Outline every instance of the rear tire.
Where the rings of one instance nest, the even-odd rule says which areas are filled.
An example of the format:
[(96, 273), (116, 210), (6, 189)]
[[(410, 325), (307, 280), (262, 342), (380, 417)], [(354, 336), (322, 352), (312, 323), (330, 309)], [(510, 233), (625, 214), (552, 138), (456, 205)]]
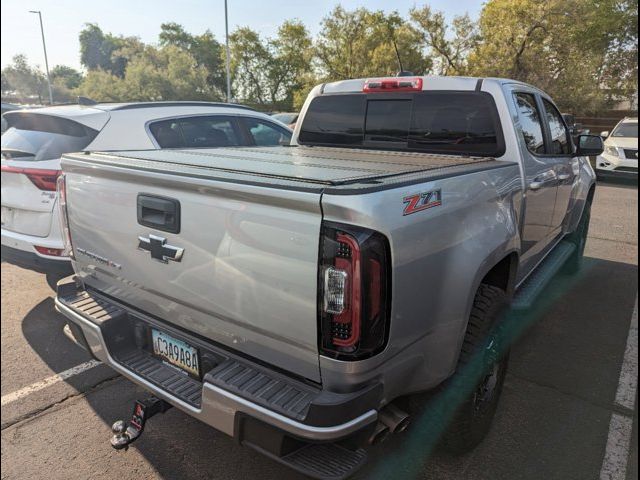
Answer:
[(578, 273), (582, 267), (584, 254), (588, 235), (591, 213), (592, 200), (590, 198), (585, 205), (583, 212), (578, 225), (575, 231), (566, 237), (566, 240), (576, 245), (576, 249), (569, 259), (567, 261), (564, 267), (565, 273), (572, 275)]
[(456, 411), (453, 418), (441, 439), (442, 446), (451, 453), (460, 454), (470, 451), (482, 441), (488, 432), (495, 414), (506, 374), (508, 361), (508, 351), (502, 351), (498, 327), (508, 306), (508, 299), (505, 291), (493, 286), (482, 284), (476, 294), (456, 371), (450, 382), (449, 387), (458, 390), (464, 399)]

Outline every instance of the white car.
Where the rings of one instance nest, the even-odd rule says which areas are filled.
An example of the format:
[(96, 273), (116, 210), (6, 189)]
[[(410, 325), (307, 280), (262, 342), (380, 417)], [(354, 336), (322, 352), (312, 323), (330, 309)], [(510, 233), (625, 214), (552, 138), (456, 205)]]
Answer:
[(61, 277), (72, 273), (69, 259), (65, 256), (57, 208), (56, 181), (60, 173), (60, 158), (62, 154), (78, 151), (140, 150), (171, 148), (207, 148), (225, 146), (263, 146), (289, 144), (292, 131), (266, 115), (243, 106), (208, 102), (156, 102), (57, 106), (26, 111), (8, 111), (4, 116), (9, 128), (2, 136), (1, 189), (1, 232), (2, 260), (46, 274), (51, 286)]
[(637, 178), (638, 170), (638, 118), (625, 118), (619, 122), (611, 133), (602, 131), (601, 136), (605, 138), (605, 152), (596, 158), (596, 171), (599, 176), (605, 176), (609, 175), (633, 177)]

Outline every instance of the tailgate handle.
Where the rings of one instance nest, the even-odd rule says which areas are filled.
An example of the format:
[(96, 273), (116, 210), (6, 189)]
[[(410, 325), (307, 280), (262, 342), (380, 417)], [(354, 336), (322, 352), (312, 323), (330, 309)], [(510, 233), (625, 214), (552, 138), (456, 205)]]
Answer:
[(180, 203), (177, 199), (148, 194), (138, 194), (137, 201), (137, 219), (139, 224), (145, 226), (171, 233), (180, 233)]

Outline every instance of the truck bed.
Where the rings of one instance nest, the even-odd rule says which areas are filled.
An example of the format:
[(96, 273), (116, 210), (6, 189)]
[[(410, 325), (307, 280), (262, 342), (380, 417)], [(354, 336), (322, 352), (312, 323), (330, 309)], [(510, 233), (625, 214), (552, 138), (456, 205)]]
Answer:
[(293, 146), (275, 147), (243, 147), (208, 149), (101, 152), (67, 155), (67, 160), (96, 163), (101, 165), (217, 180), (307, 191), (339, 193), (375, 191), (406, 182), (411, 183), (507, 166), (509, 162), (498, 161), (493, 158), (460, 156), (358, 149)]

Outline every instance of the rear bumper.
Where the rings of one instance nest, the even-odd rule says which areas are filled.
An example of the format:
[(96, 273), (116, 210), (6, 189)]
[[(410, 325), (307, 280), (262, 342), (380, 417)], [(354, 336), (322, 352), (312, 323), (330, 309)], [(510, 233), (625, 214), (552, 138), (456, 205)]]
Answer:
[(4, 244), (4, 241), (1, 247), (1, 256), (2, 260), (15, 265), (41, 273), (52, 273), (62, 275), (69, 275), (73, 273), (73, 269), (69, 258), (55, 259), (38, 255), (34, 252), (11, 247)]
[[(136, 332), (149, 321), (151, 326), (158, 327), (158, 321), (146, 317), (144, 313), (130, 309), (95, 292), (85, 292), (72, 281), (68, 283), (60, 282), (55, 303), (57, 310), (68, 318), (81, 332), (79, 343), (98, 359), (107, 364), (130, 380), (194, 417), (241, 442), (254, 443), (255, 439), (247, 438), (248, 419), (264, 424), (273, 430), (292, 438), (311, 443), (333, 442), (353, 437), (373, 428), (377, 421), (377, 407), (380, 401), (382, 389), (380, 385), (372, 385), (356, 393), (344, 394), (323, 391), (320, 387), (295, 379), (210, 344), (206, 346), (206, 353), (218, 358), (220, 362), (203, 375), (202, 381), (195, 384), (201, 395), (191, 393), (191, 398), (182, 398), (144, 373), (154, 366), (137, 369), (135, 361), (129, 361), (141, 350), (114, 344), (114, 337), (131, 337), (136, 335), (122, 335), (122, 328), (127, 328), (128, 322), (135, 322)], [(241, 376), (249, 377), (254, 371), (274, 385), (258, 397), (241, 388)], [(305, 409), (286, 408), (285, 400), (290, 405), (296, 398), (304, 399)], [(179, 333), (179, 338), (199, 346), (198, 339)], [(269, 390), (277, 391), (275, 398), (264, 400)], [(166, 324), (163, 328), (173, 335), (177, 334)], [(76, 305), (84, 303), (85, 311)], [(91, 304), (89, 298), (95, 299), (97, 303)], [(198, 396), (198, 401), (189, 401)]]

